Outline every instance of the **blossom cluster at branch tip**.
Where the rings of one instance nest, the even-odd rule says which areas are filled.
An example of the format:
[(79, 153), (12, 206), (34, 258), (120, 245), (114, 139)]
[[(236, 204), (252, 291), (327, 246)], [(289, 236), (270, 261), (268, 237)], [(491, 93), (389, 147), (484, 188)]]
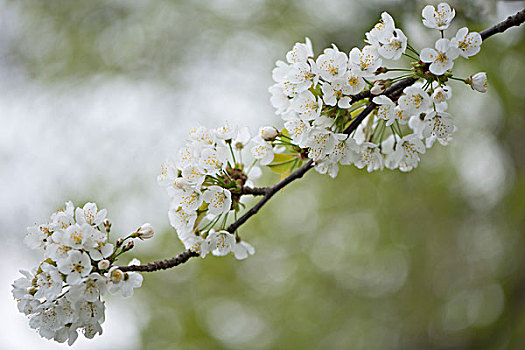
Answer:
[[(125, 250), (122, 246), (125, 240), (118, 240), (123, 243), (111, 244), (108, 239), (111, 225), (106, 218), (106, 209), (98, 210), (96, 203), (89, 203), (75, 209), (72, 202), (67, 202), (64, 208), (52, 214), (48, 222), (28, 228), (24, 241), (28, 247), (42, 252), (44, 259), (37, 267), (30, 271), (20, 271), (24, 276), (14, 281), (12, 293), (18, 304), (19, 311), (29, 317), (29, 327), (36, 329), (42, 337), (71, 345), (76, 341), (80, 329), (86, 338), (92, 338), (97, 334), (103, 334), (101, 325), (105, 319), (105, 305), (102, 298), (108, 291), (112, 294), (120, 293), (125, 297), (132, 296), (134, 288), (140, 287), (142, 283), (142, 276), (134, 272), (122, 272), (118, 267), (113, 265), (119, 255)], [(137, 264), (135, 260), (129, 264)]]
[[(272, 104), (284, 121), (284, 126), (292, 141), (313, 161), (318, 172), (336, 176), (340, 165), (352, 164), (370, 171), (386, 168), (409, 171), (418, 166), (421, 155), (438, 140), (441, 144), (446, 145), (456, 129), (452, 116), (446, 112), (453, 91), (448, 84), (451, 79), (462, 80), (480, 93), (486, 91), (486, 74), (479, 73), (466, 79), (455, 78), (451, 71), (458, 57), (470, 58), (479, 52), (482, 39), (479, 33), (471, 32), (465, 27), (458, 30), (455, 36), (449, 39), (444, 37), (444, 32), (451, 24), (456, 12), (446, 3), (441, 3), (436, 7), (428, 5), (422, 11), (423, 23), (426, 27), (439, 30), (442, 36), (429, 48), (423, 48), (420, 53), (410, 45), (403, 31), (396, 28), (394, 19), (386, 12), (382, 13), (379, 21), (365, 36), (366, 45), (362, 48), (353, 47), (347, 55), (334, 44), (315, 59), (310, 39), (306, 38), (305, 43), (296, 43), (286, 57), (286, 62), (278, 60), (272, 75), (275, 82), (269, 89)], [(367, 99), (378, 106), (351, 135), (344, 134), (348, 127), (364, 109)], [(414, 77), (418, 82), (399, 91), (385, 95), (387, 88), (406, 77)], [(403, 57), (414, 61), (406, 68), (390, 68), (384, 63), (394, 61), (401, 62)], [(357, 98), (357, 94), (365, 94), (363, 98)], [(394, 72), (402, 72), (398, 77)]]

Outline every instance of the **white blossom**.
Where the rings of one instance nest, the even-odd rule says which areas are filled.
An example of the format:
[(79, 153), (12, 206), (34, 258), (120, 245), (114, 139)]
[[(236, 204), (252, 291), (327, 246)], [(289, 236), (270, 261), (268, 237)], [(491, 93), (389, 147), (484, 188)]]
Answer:
[(73, 225), (69, 226), (66, 230), (62, 231), (58, 231), (53, 234), (53, 238), (57, 241), (63, 243), (68, 246), (77, 249), (82, 249), (87, 240), (92, 236), (94, 230), (89, 224), (85, 223), (81, 224), (76, 223)]
[(320, 97), (316, 99), (314, 95), (309, 91), (304, 91), (294, 97), (291, 103), (291, 108), (298, 113), (300, 113), (302, 119), (307, 120), (312, 120), (316, 118), (320, 115), (322, 106), (322, 101)]
[(208, 205), (208, 212), (213, 215), (219, 215), (227, 213), (230, 209), (231, 203), (231, 192), (218, 186), (209, 186), (203, 194), (203, 199)]
[(428, 93), (421, 88), (417, 86), (411, 86), (404, 89), (403, 92), (404, 94), (399, 98), (398, 103), (399, 107), (407, 112), (411, 115), (418, 115), (423, 112), (424, 112), (430, 107), (431, 101)]
[(74, 213), (74, 207), (73, 202), (69, 201), (65, 203), (65, 208), (59, 210), (51, 215), (51, 222), (49, 226), (51, 229), (56, 230), (65, 229), (71, 225), (75, 222)]
[(428, 5), (422, 10), (423, 24), (427, 27), (433, 29), (444, 30), (448, 28), (455, 15), (455, 10), (451, 8), (449, 4), (445, 3), (440, 3), (436, 9), (434, 6)]
[(270, 164), (273, 160), (274, 156), (273, 148), (271, 144), (261, 139), (255, 141), (255, 146), (253, 146), (251, 150), (252, 156), (256, 159), (260, 161), (261, 165), (266, 165)]
[(468, 27), (464, 27), (459, 29), (455, 37), (451, 38), (451, 44), (459, 49), (459, 55), (466, 58), (476, 55), (480, 50), (482, 42), (482, 38), (480, 34), (476, 32), (469, 33)]
[(435, 88), (433, 93), (431, 97), (433, 98), (434, 103), (441, 103), (445, 102), (449, 99), (450, 99), (452, 95), (451, 88), (448, 86), (444, 85), (440, 85)]
[(214, 133), (217, 139), (222, 140), (231, 140), (235, 136), (236, 132), (235, 128), (231, 126), (226, 122), (225, 124), (215, 129), (214, 128)]
[(168, 216), (170, 224), (178, 231), (188, 232), (192, 230), (196, 220), (197, 216), (196, 211), (185, 211), (179, 207), (171, 207), (168, 212)]
[(387, 59), (396, 60), (400, 59), (405, 52), (407, 47), (407, 38), (403, 32), (399, 29), (395, 29), (392, 35), (380, 45), (378, 49), (378, 53), (383, 57)]
[(438, 112), (434, 111), (425, 116), (425, 120), (428, 124), (427, 128), (424, 131), (423, 135), (426, 137), (435, 136), (441, 139), (445, 138), (453, 133), (455, 127), (452, 120), (451, 115), (445, 112)]
[(371, 44), (375, 44), (386, 41), (392, 36), (392, 33), (395, 29), (395, 24), (393, 19), (387, 12), (383, 12), (379, 21), (366, 35), (367, 41)]
[(361, 50), (357, 48), (353, 48), (350, 52), (350, 56), (351, 68), (352, 72), (359, 75), (363, 77), (368, 77), (373, 76), (376, 70), (381, 66), (382, 62), (381, 58), (379, 56), (376, 48), (370, 45), (368, 45)]
[(24, 238), (24, 242), (29, 248), (34, 249), (41, 249), (45, 247), (48, 243), (50, 237), (52, 233), (47, 225), (38, 225), (32, 226), (27, 228), (26, 234)]
[(445, 38), (437, 40), (435, 44), (435, 50), (431, 48), (425, 48), (421, 50), (420, 57), (421, 61), (427, 63), (431, 63), (429, 68), (430, 72), (436, 75), (442, 75), (448, 70), (452, 69), (454, 64), (454, 60), (459, 56), (460, 50), (456, 46), (452, 44), (450, 40)]
[(226, 147), (218, 146), (215, 148), (211, 148), (207, 147), (202, 150), (199, 161), (199, 165), (203, 170), (205, 174), (209, 175), (213, 175), (215, 174), (225, 167), (228, 157), (229, 152)]
[(92, 268), (91, 264), (91, 260), (87, 253), (75, 250), (71, 250), (73, 251), (68, 252), (68, 256), (66, 259), (60, 260), (57, 263), (58, 270), (63, 274), (67, 275), (66, 282), (71, 285), (77, 284), (81, 282), (83, 277), (86, 277), (91, 272)]
[[(323, 94), (323, 99), (326, 105), (334, 106), (337, 104), (341, 108), (350, 108), (350, 100), (348, 97), (344, 98), (343, 96), (343, 92), (347, 83), (344, 77), (340, 79), (336, 79), (331, 83), (325, 83), (321, 85), (321, 87)], [(347, 90), (349, 89), (347, 86)]]
[(107, 282), (106, 278), (102, 276), (98, 273), (92, 273), (79, 284), (71, 286), (69, 291), (66, 295), (66, 298), (72, 302), (75, 302), (81, 300), (85, 300), (89, 302), (94, 302), (99, 299), (100, 296), (105, 294), (107, 290)]
[(351, 70), (349, 70), (344, 77), (345, 83), (343, 86), (343, 88), (342, 92), (346, 95), (354, 95), (364, 90), (367, 85), (363, 78), (359, 75), (355, 73)]
[(302, 63), (306, 63), (309, 57), (313, 57), (313, 52), (311, 40), (307, 36), (305, 39), (305, 43), (296, 43), (292, 49), (286, 55), (287, 62), (291, 64)]
[(200, 126), (196, 127), (195, 127), (190, 130), (188, 135), (190, 139), (191, 140), (201, 144), (205, 146), (210, 146), (214, 144), (215, 139), (213, 131), (207, 129), (207, 128)]
[(383, 168), (383, 158), (379, 152), (378, 145), (370, 142), (365, 142), (360, 145), (360, 150), (359, 157), (354, 164), (360, 169), (367, 167), (367, 171), (369, 172)]
[(45, 262), (40, 265), (41, 272), (36, 275), (36, 283), (37, 291), (34, 296), (36, 298), (40, 298), (44, 297), (49, 300), (54, 299), (61, 293), (63, 284), (61, 276), (56, 267)]
[(421, 140), (414, 133), (409, 135), (405, 136), (398, 141), (394, 152), (390, 153), (385, 160), (385, 165), (389, 168), (393, 169), (398, 168), (402, 171), (409, 171), (416, 167), (420, 160), (419, 154), (425, 154), (425, 146)]
[(241, 260), (245, 259), (250, 255), (254, 255), (255, 251), (254, 247), (248, 243), (244, 241), (240, 241), (240, 242), (235, 243), (232, 250), (234, 255), (236, 259)]
[(329, 154), (333, 150), (336, 145), (337, 141), (338, 141), (334, 133), (330, 131), (323, 128), (311, 128), (308, 134), (308, 138), (305, 145), (309, 148), (308, 157), (316, 161)]
[(284, 87), (278, 83), (271, 86), (268, 90), (271, 95), (270, 101), (273, 107), (276, 108), (276, 114), (281, 114), (288, 110), (290, 104), (290, 100), (285, 92)]
[(159, 185), (163, 186), (167, 186), (172, 183), (177, 177), (178, 170), (172, 161), (167, 161), (161, 164), (161, 172), (157, 177), (157, 181)]
[(339, 51), (339, 50), (334, 44), (332, 48), (328, 48), (324, 50), (324, 53), (319, 56), (316, 61), (317, 68), (321, 77), (326, 81), (331, 82), (338, 78), (342, 78), (346, 71), (348, 66), (348, 58), (345, 53)]
[(308, 133), (311, 128), (310, 124), (294, 114), (290, 114), (284, 117), (286, 121), (284, 125), (286, 129), (290, 134), (293, 142), (301, 147), (306, 147), (306, 142), (308, 135)]
[[(204, 181), (206, 176), (205, 172), (202, 168), (202, 167), (194, 165), (189, 165), (185, 167), (184, 167), (181, 172), (182, 177), (187, 180), (191, 183), (198, 187), (200, 187)], [(218, 168), (210, 167), (212, 173)]]
[(198, 190), (193, 188), (184, 189), (179, 191), (173, 196), (172, 203), (172, 207), (177, 207), (175, 208), (181, 207), (183, 211), (190, 213), (197, 210), (201, 205), (203, 201), (202, 197), (202, 193)]
[(75, 218), (77, 223), (80, 224), (86, 223), (93, 226), (100, 226), (105, 219), (107, 214), (107, 210), (103, 209), (99, 211), (95, 203), (86, 203), (83, 208), (77, 208), (75, 211)]
[(114, 250), (114, 245), (108, 242), (107, 241), (107, 233), (96, 230), (93, 230), (91, 235), (87, 240), (85, 245), (90, 256), (92, 260), (97, 261), (106, 258), (110, 257)]
[(395, 109), (396, 105), (390, 98), (384, 95), (379, 95), (381, 96), (374, 97), (372, 101), (379, 106), (378, 111), (377, 109), (377, 114), (379, 118), (386, 121), (386, 126), (392, 125), (396, 119)]
[(206, 240), (209, 242), (211, 253), (216, 256), (225, 256), (231, 252), (235, 244), (235, 237), (228, 232), (223, 230), (221, 231), (214, 231), (212, 230)]

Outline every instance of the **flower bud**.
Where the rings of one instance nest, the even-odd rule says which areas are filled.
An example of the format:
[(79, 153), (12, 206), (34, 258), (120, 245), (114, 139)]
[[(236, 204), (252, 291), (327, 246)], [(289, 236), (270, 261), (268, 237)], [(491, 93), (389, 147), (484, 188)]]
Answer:
[(385, 90), (385, 86), (382, 82), (378, 82), (376, 81), (373, 86), (370, 90), (370, 93), (373, 95), (378, 95), (384, 92)]
[(97, 266), (99, 270), (107, 270), (110, 266), (110, 261), (105, 259), (99, 261)]
[(106, 219), (103, 221), (103, 225), (107, 233), (109, 233), (111, 229), (112, 224), (111, 223), (108, 219)]
[(132, 240), (126, 244), (122, 249), (123, 251), (127, 251), (131, 250), (134, 246), (134, 241)]
[(487, 80), (487, 76), (485, 72), (479, 72), (467, 78), (465, 82), (470, 85), (471, 85), (471, 88), (479, 92), (485, 93), (487, 90), (488, 85)]
[(121, 246), (122, 246), (123, 242), (124, 244), (124, 240), (123, 238), (119, 238), (116, 242), (116, 246), (117, 248)]
[(279, 132), (275, 127), (270, 126), (261, 127), (259, 133), (262, 139), (266, 141), (274, 141), (277, 136), (278, 136)]
[(154, 235), (154, 231), (153, 226), (149, 223), (145, 223), (134, 233), (133, 233), (132, 237), (137, 237), (141, 239), (142, 240), (152, 238)]
[(389, 70), (385, 67), (380, 67), (373, 73), (376, 75), (382, 74), (383, 73), (387, 73), (388, 71)]

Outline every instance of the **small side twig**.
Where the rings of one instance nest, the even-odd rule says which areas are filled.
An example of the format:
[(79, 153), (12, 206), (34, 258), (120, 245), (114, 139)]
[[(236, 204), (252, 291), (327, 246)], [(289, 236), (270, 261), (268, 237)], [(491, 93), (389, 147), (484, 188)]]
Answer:
[(267, 187), (249, 187), (245, 186), (240, 190), (231, 190), (232, 193), (241, 195), (245, 195), (260, 196), (264, 195), (268, 192), (269, 188)]
[(290, 183), (299, 178), (303, 177), (305, 173), (313, 167), (313, 160), (309, 160), (307, 163), (287, 177), (273, 186), (266, 188), (266, 192), (261, 200), (258, 202), (236, 221), (230, 225), (227, 229), (228, 232), (232, 233), (236, 231), (238, 227), (245, 223), (249, 218), (257, 213), (263, 205), (281, 189)]
[(172, 258), (158, 261), (151, 262), (147, 264), (143, 265), (138, 265), (120, 266), (119, 269), (124, 272), (128, 271), (149, 272), (168, 269), (177, 266), (186, 262), (192, 257), (200, 256), (199, 254), (190, 250), (186, 250), (188, 251), (183, 252)]

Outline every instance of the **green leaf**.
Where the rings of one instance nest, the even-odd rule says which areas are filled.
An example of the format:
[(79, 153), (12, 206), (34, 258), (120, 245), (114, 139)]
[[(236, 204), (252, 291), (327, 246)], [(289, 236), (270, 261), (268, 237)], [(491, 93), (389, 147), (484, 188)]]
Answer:
[(280, 174), (288, 173), (290, 172), (290, 168), (293, 166), (294, 162), (297, 157), (297, 155), (282, 154), (274, 154), (274, 159), (272, 163), (267, 166), (274, 172)]

